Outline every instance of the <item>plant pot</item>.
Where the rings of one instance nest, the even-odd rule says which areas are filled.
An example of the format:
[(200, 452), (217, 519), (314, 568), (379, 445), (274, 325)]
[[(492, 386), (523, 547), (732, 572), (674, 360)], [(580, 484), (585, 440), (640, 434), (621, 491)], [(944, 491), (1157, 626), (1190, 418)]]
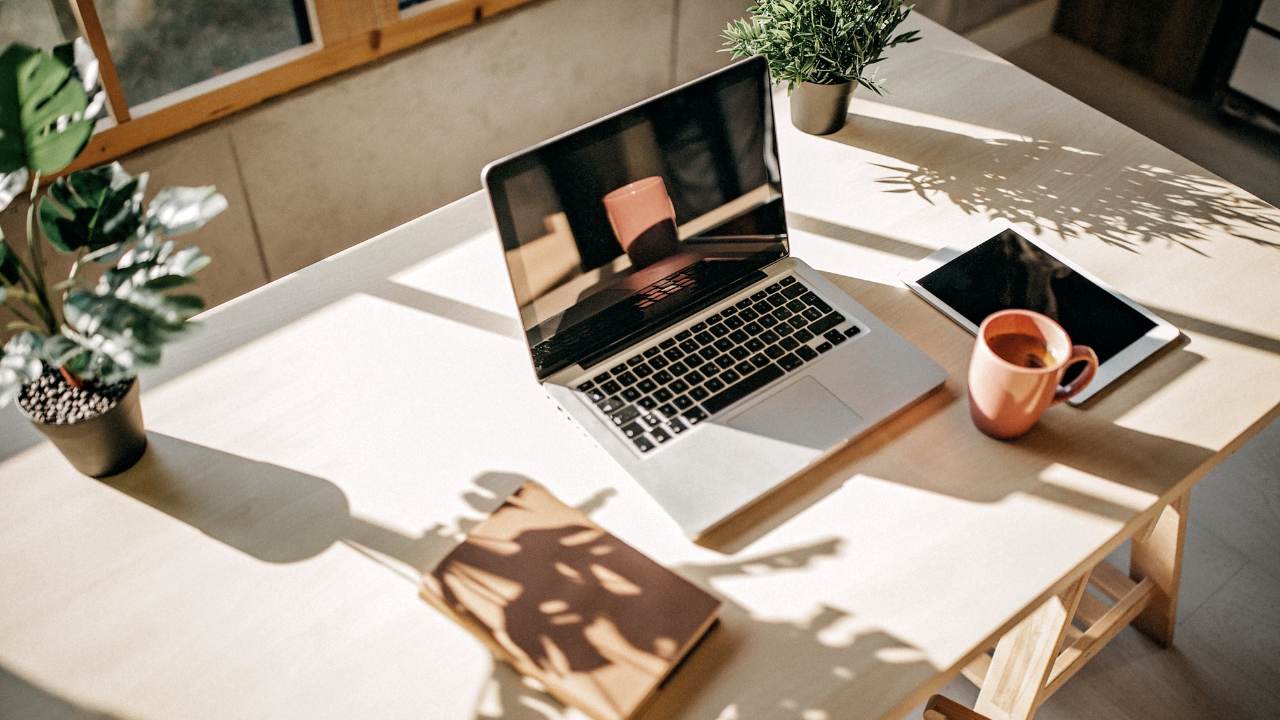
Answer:
[(842, 128), (846, 122), (851, 95), (853, 91), (854, 82), (827, 85), (803, 82), (795, 87), (790, 98), (791, 118), (794, 126), (804, 132), (816, 135), (825, 135), (833, 133)]
[(139, 381), (135, 377), (127, 392), (116, 405), (101, 414), (83, 421), (63, 425), (41, 422), (34, 419), (20, 403), (16, 403), (24, 416), (49, 439), (77, 470), (90, 477), (99, 478), (117, 474), (132, 467), (142, 457), (147, 445), (140, 403)]

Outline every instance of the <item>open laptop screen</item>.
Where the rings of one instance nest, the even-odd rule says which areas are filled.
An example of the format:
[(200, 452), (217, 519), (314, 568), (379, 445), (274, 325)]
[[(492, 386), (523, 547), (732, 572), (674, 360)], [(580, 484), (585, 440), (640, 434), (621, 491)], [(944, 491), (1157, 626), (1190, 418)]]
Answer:
[(665, 327), (733, 290), (764, 266), (788, 253), (767, 66), (755, 57), (489, 166), (485, 175), (522, 319), (539, 379), (562, 368), (618, 349)]

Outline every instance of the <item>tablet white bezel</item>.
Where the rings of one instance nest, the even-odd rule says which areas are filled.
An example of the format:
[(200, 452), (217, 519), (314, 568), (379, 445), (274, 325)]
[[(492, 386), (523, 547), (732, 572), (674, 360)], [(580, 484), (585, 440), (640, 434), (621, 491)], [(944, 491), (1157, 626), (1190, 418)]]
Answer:
[(1149, 357), (1179, 337), (1181, 332), (1170, 323), (1160, 318), (1067, 258), (1024, 234), (1006, 220), (1000, 219), (989, 224), (986, 231), (964, 241), (948, 246), (913, 264), (899, 274), (899, 279), (915, 292), (954, 321), (976, 336), (978, 327), (920, 284), (920, 280), (957, 257), (1006, 230), (1012, 231), (1153, 322), (1155, 326), (1143, 336), (1126, 347), (1118, 354), (1101, 364), (1095, 378), (1086, 389), (1067, 402), (1073, 405), (1080, 405)]

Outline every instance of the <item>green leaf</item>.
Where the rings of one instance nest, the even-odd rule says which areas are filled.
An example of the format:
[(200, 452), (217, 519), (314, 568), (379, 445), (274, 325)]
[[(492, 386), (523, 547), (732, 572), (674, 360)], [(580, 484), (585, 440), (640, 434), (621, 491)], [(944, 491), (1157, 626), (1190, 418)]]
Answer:
[(16, 254), (5, 240), (0, 240), (0, 282), (7, 286), (15, 285), (19, 283), (21, 275), (19, 260)]
[(160, 229), (166, 236), (173, 237), (196, 230), (228, 207), (226, 199), (215, 191), (213, 185), (203, 187), (168, 187), (160, 191), (150, 203), (146, 220), (148, 229)]
[(17, 170), (0, 176), (0, 211), (6, 209), (16, 197), (24, 192), (28, 187), (29, 173), (24, 166)]
[(4, 347), (3, 355), (0, 359), (0, 407), (6, 405), (20, 392), (22, 387), (38, 378), (42, 372), (42, 347), (45, 341), (44, 336), (31, 331), (22, 331), (9, 340)]
[(74, 252), (82, 248), (96, 251), (111, 245), (130, 241), (135, 238), (143, 222), (142, 201), (147, 179), (146, 173), (134, 178), (116, 162), (108, 166), (75, 172), (54, 182), (39, 205), (38, 212), (41, 227), (49, 241), (62, 252)]
[(89, 102), (84, 88), (66, 64), (43, 52), (15, 42), (0, 57), (0, 173), (11, 173), (22, 167), (50, 175), (62, 170), (79, 155), (92, 134), (93, 123), (83, 118)]

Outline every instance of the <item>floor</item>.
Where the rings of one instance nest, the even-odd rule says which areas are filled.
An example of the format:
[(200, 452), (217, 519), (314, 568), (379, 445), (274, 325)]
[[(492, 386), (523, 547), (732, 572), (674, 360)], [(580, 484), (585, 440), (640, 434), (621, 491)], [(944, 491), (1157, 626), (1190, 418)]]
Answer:
[[(1038, 711), (1038, 720), (1280, 718), (1280, 424), (1277, 420), (1195, 486), (1192, 496), (1174, 647), (1163, 650), (1132, 629), (1126, 629)], [(1008, 60), (1274, 205), (1280, 204), (1280, 139), (1251, 127), (1220, 122), (1216, 115), (1059, 36), (1047, 33), (1013, 44), (1005, 38), (987, 45)], [(979, 689), (961, 677), (944, 688), (943, 694), (972, 707)], [(1127, 545), (1111, 557), (1122, 569), (1127, 568)], [(976, 42), (996, 35), (979, 31), (969, 35)], [(923, 706), (907, 717), (920, 718)]]

